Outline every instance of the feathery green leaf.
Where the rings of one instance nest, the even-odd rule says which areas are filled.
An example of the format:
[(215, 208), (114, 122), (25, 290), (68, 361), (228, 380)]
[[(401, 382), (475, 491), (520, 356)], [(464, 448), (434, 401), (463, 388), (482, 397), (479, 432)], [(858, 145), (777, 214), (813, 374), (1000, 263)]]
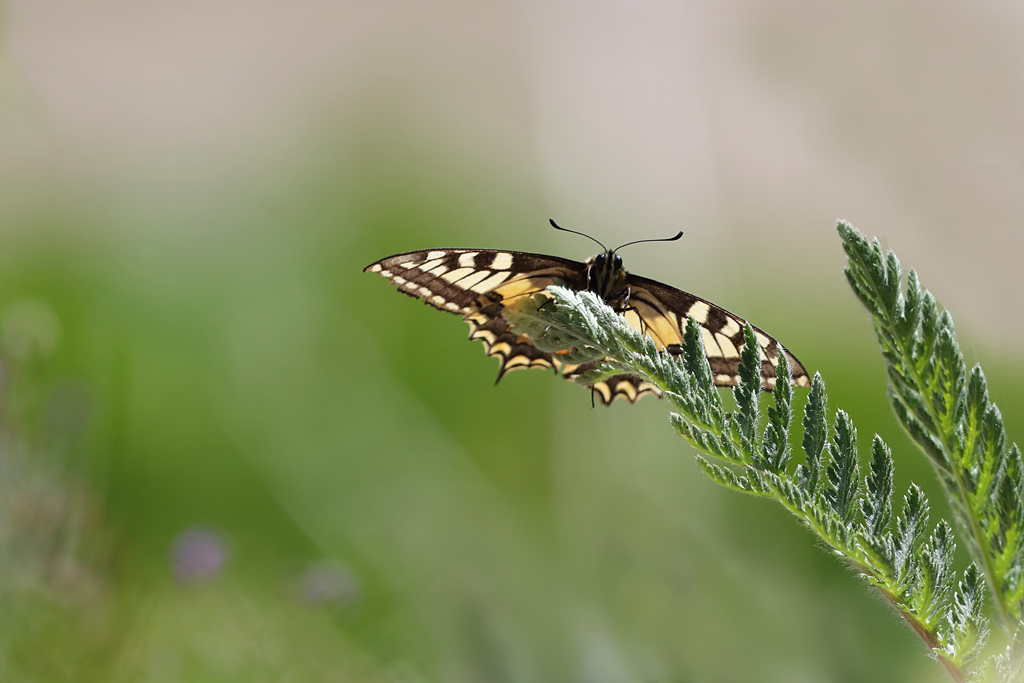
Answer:
[(855, 510), (853, 504), (858, 492), (858, 459), (856, 441), (856, 431), (851, 420), (845, 411), (838, 410), (834, 426), (835, 432), (832, 442), (828, 446), (830, 461), (826, 472), (829, 484), (825, 495), (839, 519), (848, 524), (852, 520)]
[(827, 396), (825, 390), (825, 383), (818, 372), (812, 378), (811, 388), (805, 408), (802, 425), (804, 432), (802, 445), (807, 461), (797, 469), (797, 480), (806, 493), (812, 495), (817, 492), (820, 480), (822, 457), (827, 438)]
[(865, 480), (867, 496), (862, 499), (862, 511), (868, 531), (873, 536), (880, 536), (884, 534), (889, 525), (892, 514), (892, 503), (894, 466), (891, 451), (876, 433), (872, 443), (872, 459), (870, 467), (870, 473)]

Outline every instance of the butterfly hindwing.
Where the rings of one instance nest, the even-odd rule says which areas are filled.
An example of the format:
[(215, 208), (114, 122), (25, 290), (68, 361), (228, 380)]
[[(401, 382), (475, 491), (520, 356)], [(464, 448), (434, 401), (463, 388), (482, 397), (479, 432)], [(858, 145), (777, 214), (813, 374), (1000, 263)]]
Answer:
[(536, 347), (530, 339), (512, 331), (508, 322), (503, 316), (504, 306), (493, 293), (489, 293), (483, 297), (493, 300), (488, 303), (474, 304), (465, 318), (470, 327), (470, 339), (479, 339), (483, 344), (487, 355), (499, 358), (500, 364), (497, 382), (510, 370), (524, 368), (553, 368), (552, 354)]
[[(621, 373), (592, 383), (588, 385), (606, 406), (610, 404), (617, 398), (622, 397), (632, 403), (645, 394), (649, 393), (660, 398), (663, 394), (660, 388), (635, 374)], [(557, 364), (560, 373), (568, 380), (575, 381), (586, 373), (597, 369), (602, 361), (590, 361), (579, 365)]]

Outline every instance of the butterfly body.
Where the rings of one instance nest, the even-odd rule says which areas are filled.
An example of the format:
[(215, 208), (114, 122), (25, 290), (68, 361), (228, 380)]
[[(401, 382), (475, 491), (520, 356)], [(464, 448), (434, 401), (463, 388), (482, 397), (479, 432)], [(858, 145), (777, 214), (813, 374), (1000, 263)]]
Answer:
[(600, 296), (615, 309), (613, 302), (618, 298), (622, 298), (627, 291), (628, 272), (622, 267), (622, 258), (609, 251), (592, 256), (584, 265), (588, 290)]
[[(736, 385), (745, 321), (716, 305), (681, 290), (626, 272), (620, 257), (611, 250), (596, 255), (584, 263), (542, 254), (484, 249), (430, 249), (392, 255), (367, 266), (363, 272), (375, 272), (389, 279), (399, 290), (441, 310), (461, 315), (470, 326), (470, 339), (481, 339), (488, 355), (500, 358), (499, 379), (512, 369), (537, 367), (554, 368), (567, 379), (574, 379), (599, 365), (599, 361), (572, 365), (561, 360), (558, 354), (539, 349), (528, 336), (514, 332), (503, 315), (507, 307), (515, 305), (521, 298), (534, 296), (553, 284), (594, 292), (626, 319), (628, 323), (653, 339), (660, 350), (676, 355), (681, 352), (687, 316), (693, 316), (701, 326), (703, 341), (717, 386)], [(792, 369), (792, 383), (797, 386), (809, 386), (809, 378), (801, 363), (772, 337), (754, 327), (762, 357), (762, 385), (766, 390), (774, 386), (779, 353), (786, 353)], [(660, 396), (661, 390), (636, 375), (623, 373), (592, 383), (592, 388), (606, 405), (621, 395), (631, 402), (647, 392)]]

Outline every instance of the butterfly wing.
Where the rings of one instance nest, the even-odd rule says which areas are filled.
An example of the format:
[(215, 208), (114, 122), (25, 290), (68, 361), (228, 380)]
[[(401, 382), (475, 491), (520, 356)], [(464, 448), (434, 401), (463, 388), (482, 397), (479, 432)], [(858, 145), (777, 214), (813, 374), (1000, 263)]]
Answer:
[[(746, 323), (743, 319), (704, 299), (653, 280), (629, 274), (627, 281), (629, 292), (629, 308), (625, 313), (626, 320), (633, 326), (643, 330), (660, 348), (674, 354), (681, 354), (687, 317), (692, 316), (701, 326), (702, 339), (716, 386), (735, 386), (739, 380), (738, 372), (740, 356), (745, 340), (743, 331)], [(775, 339), (757, 327), (753, 327), (761, 351), (762, 363), (762, 387), (768, 391), (774, 387), (780, 353), (786, 353), (791, 369), (793, 386), (810, 386), (808, 374), (801, 362)]]
[(480, 249), (435, 249), (409, 252), (388, 257), (366, 267), (363, 272), (375, 272), (387, 278), (405, 294), (421, 299), (438, 309), (462, 315), (470, 327), (470, 339), (481, 339), (487, 355), (500, 358), (498, 381), (510, 370), (531, 367), (550, 368), (560, 365), (551, 353), (538, 349), (528, 336), (513, 333), (503, 315), (505, 307), (524, 297), (533, 295), (556, 283), (576, 288), (585, 269), (585, 264), (557, 257), (521, 252)]

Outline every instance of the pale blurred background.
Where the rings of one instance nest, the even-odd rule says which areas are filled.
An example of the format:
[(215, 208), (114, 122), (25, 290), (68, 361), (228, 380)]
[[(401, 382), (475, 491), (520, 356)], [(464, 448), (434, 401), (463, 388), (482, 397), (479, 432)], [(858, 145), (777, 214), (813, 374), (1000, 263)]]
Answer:
[(878, 431), (896, 448), (898, 486), (919, 481), (944, 513), (932, 472), (888, 415), (883, 370), (868, 320), (846, 288), (834, 219), (847, 218), (894, 249), (953, 312), (968, 359), (983, 362), (1012, 434), (1023, 406), (1024, 281), (1018, 276), (1024, 220), (1024, 5), (1010, 0), (832, 3), (798, 0), (718, 2), (192, 1), (171, 2), (6, 0), (0, 10), (0, 679), (13, 681), (340, 681), (358, 683), (599, 683), (941, 681), (944, 674), (889, 608), (777, 507), (721, 490), (702, 477), (656, 399), (591, 410), (588, 392), (540, 372), (516, 373), (492, 387), (496, 367), (458, 321), (402, 296), (360, 268), (392, 252), (446, 246), (518, 249), (586, 259), (595, 245), (547, 227), (548, 216), (610, 244), (687, 232), (681, 243), (630, 247), (626, 267), (721, 303), (778, 336), (829, 383), (832, 404), (852, 412), (864, 443)]

